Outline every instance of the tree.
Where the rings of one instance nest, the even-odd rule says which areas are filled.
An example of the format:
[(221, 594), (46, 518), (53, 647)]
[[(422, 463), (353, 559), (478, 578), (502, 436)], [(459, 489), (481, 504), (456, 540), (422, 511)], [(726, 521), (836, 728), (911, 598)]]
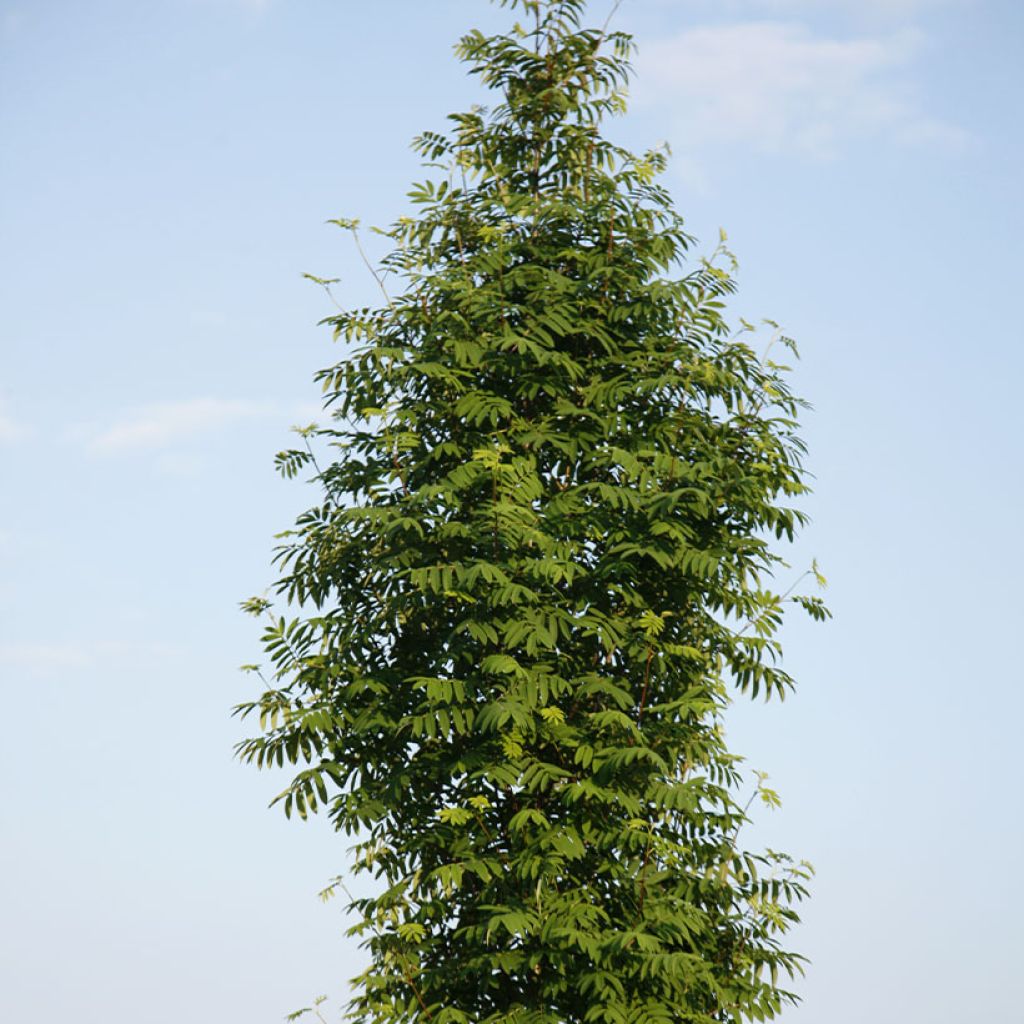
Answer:
[[(581, 27), (585, 0), (503, 0), (528, 20), (504, 35), (466, 34), (456, 53), (497, 97), (496, 107), (452, 115), (449, 134), (424, 133), (414, 145), (435, 174), (409, 193), (417, 211), (385, 232), (394, 247), (381, 263), (382, 305), (339, 313), (328, 320), (351, 353), (318, 375), (333, 415), (329, 426), (303, 430), (305, 446), (277, 456), (285, 477), (312, 470), (323, 495), (283, 538), (276, 591), (294, 611), (278, 618), (265, 598), (245, 605), (270, 621), (262, 640), (273, 671), (263, 695), (238, 710), (259, 716), (260, 733), (238, 747), (246, 762), (297, 768), (280, 800), (288, 815), (326, 810), (337, 829), (354, 838), (353, 867), (378, 879), (376, 894), (350, 901), (372, 964), (358, 980), (350, 1015), (359, 1022), (734, 1022), (771, 1018), (794, 997), (779, 981), (801, 970), (801, 958), (780, 944), (805, 893), (806, 868), (777, 853), (750, 853), (738, 844), (747, 813), (738, 757), (726, 748), (721, 720), (732, 690), (781, 698), (793, 683), (779, 663), (777, 629), (791, 599), (819, 618), (826, 614), (819, 598), (782, 596), (770, 588), (782, 560), (774, 544), (791, 539), (804, 517), (789, 504), (805, 492), (795, 399), (782, 367), (761, 356), (725, 323), (724, 300), (735, 288), (726, 246), (683, 273), (679, 265), (692, 242), (657, 177), (667, 163), (661, 150), (636, 157), (601, 137), (602, 118), (623, 111), (631, 39), (623, 33)], [(313, 441), (331, 452), (321, 464)]]

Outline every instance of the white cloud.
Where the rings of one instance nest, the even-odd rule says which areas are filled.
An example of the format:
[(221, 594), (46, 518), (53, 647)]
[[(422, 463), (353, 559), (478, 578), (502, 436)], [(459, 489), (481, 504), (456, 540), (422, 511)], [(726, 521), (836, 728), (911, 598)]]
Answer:
[(43, 677), (71, 674), (101, 665), (105, 667), (149, 663), (156, 659), (167, 659), (177, 654), (175, 647), (159, 642), (129, 642), (99, 639), (83, 641), (31, 642), (0, 643), (0, 664), (30, 676)]
[(257, 13), (261, 13), (267, 10), (275, 0), (191, 0), (192, 3), (196, 3), (206, 6), (213, 6), (232, 7)]
[(883, 138), (889, 141), (959, 143), (966, 137), (961, 129), (923, 111), (905, 74), (922, 45), (919, 33), (905, 31), (886, 36), (845, 40), (817, 36), (801, 24), (760, 21), (697, 28), (646, 45), (641, 49), (638, 98), (675, 106), (677, 118), (675, 127), (680, 147), (691, 154), (697, 146), (738, 144), (759, 152), (796, 152), (815, 158), (835, 157), (847, 144)]
[(949, 3), (951, 0), (751, 0), (755, 6), (779, 10), (801, 9), (806, 10), (831, 10), (845, 5), (860, 8), (877, 8), (892, 12), (909, 12), (929, 7), (933, 7)]
[(164, 447), (174, 442), (200, 436), (239, 421), (267, 415), (273, 409), (265, 403), (234, 399), (197, 398), (188, 400), (155, 403), (142, 407), (93, 436), (87, 445), (95, 454), (108, 454)]
[(31, 673), (48, 675), (57, 672), (78, 670), (87, 667), (93, 659), (92, 652), (72, 645), (40, 643), (13, 643), (0, 645), (0, 662)]
[(7, 36), (14, 36), (21, 28), (24, 23), (25, 17), (23, 11), (15, 9), (10, 9), (3, 11), (0, 15), (0, 35)]
[(28, 432), (25, 426), (17, 421), (6, 410), (2, 402), (0, 402), (0, 444), (7, 443), (14, 443), (24, 438)]
[[(891, 20), (904, 18), (932, 8), (957, 5), (966, 6), (977, 2), (977, 0), (703, 0), (702, 6), (720, 13), (732, 13), (744, 16), (755, 16), (766, 13), (776, 14), (825, 14), (852, 13), (858, 15)], [(666, 6), (675, 4), (678, 0), (660, 0)]]

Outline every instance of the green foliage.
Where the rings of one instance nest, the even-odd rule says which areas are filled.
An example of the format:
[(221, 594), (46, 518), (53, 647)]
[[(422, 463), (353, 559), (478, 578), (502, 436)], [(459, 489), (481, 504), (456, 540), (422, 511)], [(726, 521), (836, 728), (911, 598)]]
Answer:
[[(328, 427), (299, 431), (307, 446), (277, 457), (283, 475), (314, 471), (323, 496), (282, 539), (277, 587), (295, 617), (276, 617), (264, 598), (245, 605), (270, 621), (263, 640), (270, 667), (266, 692), (239, 711), (259, 717), (260, 735), (240, 744), (241, 757), (260, 766), (297, 766), (280, 800), (287, 815), (324, 811), (354, 842), (354, 868), (378, 879), (377, 894), (350, 902), (372, 963), (358, 981), (350, 1016), (366, 1023), (734, 1022), (770, 1019), (793, 997), (782, 985), (801, 969), (801, 958), (781, 946), (809, 872), (780, 853), (743, 850), (740, 759), (726, 748), (721, 720), (731, 689), (780, 698), (791, 688), (776, 637), (785, 605), (795, 600), (816, 618), (827, 614), (819, 599), (774, 592), (778, 540), (791, 540), (803, 517), (792, 505), (805, 491), (796, 424), (800, 403), (788, 389), (785, 371), (727, 328), (723, 307), (734, 286), (725, 238), (713, 257), (678, 271), (691, 242), (657, 177), (667, 160), (661, 151), (634, 157), (600, 136), (600, 120), (621, 110), (631, 44), (625, 35), (581, 28), (583, 0), (506, 0), (528, 18), (505, 36), (466, 35), (457, 53), (498, 97), (496, 107), (452, 115), (449, 134), (425, 133), (415, 144), (434, 175), (409, 193), (417, 211), (385, 232), (394, 247), (379, 268), (383, 305), (342, 312), (328, 320), (350, 354), (318, 375), (334, 417)], [(331, 451), (320, 465), (309, 439)], [(760, 778), (755, 796), (777, 803)]]

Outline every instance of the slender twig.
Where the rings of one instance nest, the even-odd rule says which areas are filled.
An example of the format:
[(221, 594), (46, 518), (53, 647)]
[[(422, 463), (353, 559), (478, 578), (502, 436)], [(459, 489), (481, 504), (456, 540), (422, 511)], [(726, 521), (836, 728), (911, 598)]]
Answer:
[(352, 227), (351, 231), (358, 251), (364, 263), (376, 281), (390, 308), (394, 310), (394, 304), (385, 286), (381, 276), (369, 260), (361, 243), (357, 228)]
[(643, 686), (637, 719), (637, 725), (639, 729), (647, 700), (651, 665), (654, 653), (653, 647), (648, 647), (646, 660)]
[(622, 0), (615, 0), (602, 27), (595, 50), (602, 44), (606, 37), (610, 23), (621, 5)]
[(649, 861), (653, 836), (653, 824), (648, 822), (649, 829), (647, 842), (638, 881), (640, 891), (636, 922), (638, 923), (642, 916), (646, 893), (646, 880), (645, 876)]
[[(397, 950), (397, 955), (403, 977), (406, 982), (412, 990), (427, 1019), (432, 1019), (433, 1015), (424, 1000), (422, 995), (409, 970), (402, 952)], [(356, 902), (353, 896), (341, 877), (336, 880), (352, 904)], [(371, 925), (379, 938), (383, 937), (375, 922)]]
[(402, 487), (404, 497), (408, 498), (410, 493), (405, 476), (405, 472), (398, 455), (397, 451), (393, 450), (391, 453), (392, 457), (392, 465), (395, 470)]
[(497, 562), (498, 554), (498, 545), (499, 523), (498, 508), (497, 504), (498, 500), (497, 467), (495, 467), (492, 476), (492, 495), (493, 525), (492, 543), (493, 551), (493, 557)]
[[(797, 587), (807, 576), (812, 574), (812, 570), (805, 570), (793, 583), (777, 600), (771, 607), (777, 608), (790, 596)], [(749, 629), (753, 627), (762, 619), (769, 609), (766, 609), (748, 620), (744, 626), (734, 635), (738, 637), (741, 636)]]
[(315, 454), (311, 446), (307, 434), (302, 434), (303, 441), (312, 463), (317, 474), (317, 478), (321, 481), (329, 497), (336, 505), (340, 506), (340, 502), (337, 494), (330, 483), (325, 476), (319, 464)]

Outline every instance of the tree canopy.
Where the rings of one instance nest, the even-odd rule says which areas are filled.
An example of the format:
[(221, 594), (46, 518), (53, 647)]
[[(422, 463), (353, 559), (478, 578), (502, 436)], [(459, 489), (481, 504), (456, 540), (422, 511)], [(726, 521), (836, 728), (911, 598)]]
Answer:
[(633, 156), (601, 135), (602, 119), (622, 112), (632, 43), (623, 32), (584, 27), (584, 0), (506, 0), (523, 20), (503, 35), (466, 34), (456, 52), (495, 97), (493, 106), (451, 115), (449, 130), (416, 139), (429, 176), (410, 191), (413, 212), (384, 232), (393, 248), (375, 270), (383, 292), (379, 306), (342, 311), (327, 321), (346, 346), (343, 358), (318, 374), (332, 416), (277, 459), (284, 476), (313, 472), (320, 497), (282, 538), (274, 600), (252, 598), (247, 610), (267, 617), (265, 693), (238, 709), (261, 723), (239, 754), (260, 767), (294, 765), (294, 777), (279, 799), (288, 815), (323, 811), (353, 843), (353, 870), (376, 878), (375, 894), (350, 901), (371, 964), (357, 980), (350, 1016), (367, 1024), (734, 1022), (771, 1018), (794, 997), (786, 988), (802, 959), (782, 946), (809, 870), (780, 853), (747, 851), (739, 840), (749, 814), (739, 757), (726, 747), (722, 717), (734, 691), (780, 698), (792, 687), (777, 635), (786, 603), (797, 602), (818, 619), (827, 614), (819, 598), (779, 593), (780, 546), (804, 521), (795, 505), (807, 489), (797, 419), (802, 402), (789, 390), (786, 369), (754, 350), (750, 324), (728, 325), (724, 304), (734, 289), (734, 266), (723, 242), (712, 257), (685, 262), (693, 243), (659, 178), (667, 159), (663, 150)]

